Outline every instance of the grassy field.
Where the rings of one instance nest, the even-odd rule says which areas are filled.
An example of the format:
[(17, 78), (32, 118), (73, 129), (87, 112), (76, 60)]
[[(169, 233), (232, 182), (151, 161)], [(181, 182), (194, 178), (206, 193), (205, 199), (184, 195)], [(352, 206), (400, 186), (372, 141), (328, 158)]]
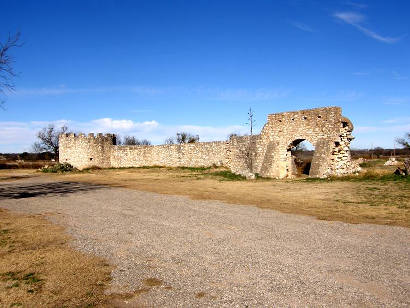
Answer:
[(314, 216), (318, 219), (340, 221), (351, 223), (370, 223), (410, 227), (409, 211), (410, 207), (410, 179), (393, 175), (395, 166), (383, 166), (384, 160), (374, 160), (364, 164), (364, 170), (360, 175), (326, 179), (313, 179), (305, 178), (289, 180), (259, 179), (249, 181), (222, 168), (176, 168), (156, 167), (92, 170), (56, 175), (57, 178), (73, 181), (87, 182), (167, 194), (185, 195), (195, 199), (201, 199), (220, 200), (228, 203), (257, 206), (261, 208), (278, 210), (282, 212)]

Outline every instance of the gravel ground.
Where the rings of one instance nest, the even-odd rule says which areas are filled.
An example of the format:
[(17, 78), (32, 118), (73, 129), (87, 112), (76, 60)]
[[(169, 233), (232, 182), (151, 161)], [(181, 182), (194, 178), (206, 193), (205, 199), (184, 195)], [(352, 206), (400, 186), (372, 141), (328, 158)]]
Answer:
[(109, 292), (125, 292), (136, 291), (140, 295), (128, 301), (128, 306), (182, 307), (209, 306), (221, 307), (324, 306), (375, 306), (404, 307), (410, 305), (409, 252), (410, 232), (407, 228), (373, 225), (354, 225), (338, 222), (320, 221), (310, 217), (286, 214), (254, 207), (225, 204), (217, 201), (198, 201), (179, 196), (170, 196), (132, 190), (66, 182), (52, 182), (42, 177), (0, 185), (0, 206), (17, 211), (36, 213), (56, 213), (50, 216), (52, 220), (65, 226), (75, 239), (74, 245), (80, 250), (104, 257), (116, 266), (112, 274), (113, 280)]

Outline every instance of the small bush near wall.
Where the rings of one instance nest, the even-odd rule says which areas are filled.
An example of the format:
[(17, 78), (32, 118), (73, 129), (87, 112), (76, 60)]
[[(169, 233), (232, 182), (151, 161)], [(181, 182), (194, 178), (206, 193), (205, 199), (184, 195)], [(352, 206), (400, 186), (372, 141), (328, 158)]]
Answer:
[(67, 163), (63, 163), (61, 164), (59, 163), (52, 166), (45, 166), (39, 170), (46, 173), (58, 173), (69, 172), (77, 170), (71, 165)]

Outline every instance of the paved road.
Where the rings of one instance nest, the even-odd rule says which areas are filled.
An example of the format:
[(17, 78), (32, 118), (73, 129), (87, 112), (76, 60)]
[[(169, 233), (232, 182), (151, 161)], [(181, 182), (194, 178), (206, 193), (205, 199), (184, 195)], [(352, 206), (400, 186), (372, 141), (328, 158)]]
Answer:
[(68, 231), (76, 238), (75, 244), (79, 249), (104, 257), (117, 266), (113, 273), (112, 292), (122, 291), (126, 292), (146, 288), (147, 279), (151, 278), (151, 284), (157, 284), (130, 301), (129, 305), (143, 305), (160, 307), (191, 306), (239, 307), (306, 306), (409, 306), (409, 273), (410, 231), (405, 228), (371, 225), (354, 225), (337, 222), (326, 222), (303, 216), (284, 214), (271, 210), (265, 210), (250, 206), (229, 205), (216, 201), (199, 201), (177, 196), (170, 196), (132, 190), (66, 182), (47, 182), (43, 177), (0, 185), (0, 207), (19, 211), (39, 213), (58, 213), (50, 218), (66, 226)]

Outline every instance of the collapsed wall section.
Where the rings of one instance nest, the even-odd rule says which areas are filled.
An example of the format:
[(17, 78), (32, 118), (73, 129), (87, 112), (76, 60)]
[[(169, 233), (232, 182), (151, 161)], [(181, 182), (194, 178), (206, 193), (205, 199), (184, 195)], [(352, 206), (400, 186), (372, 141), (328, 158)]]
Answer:
[(227, 158), (227, 162), (225, 166), (229, 168), (233, 173), (240, 174), (248, 178), (252, 178), (254, 174), (258, 172), (256, 162), (257, 164), (258, 153), (261, 151), (260, 146), (260, 135), (254, 135), (250, 136), (234, 136), (230, 138), (229, 148)]
[[(304, 140), (309, 141), (315, 148), (309, 175), (313, 177), (326, 177), (332, 175), (337, 175), (350, 172), (346, 166), (350, 166), (350, 153), (346, 152), (346, 148), (349, 148), (350, 142), (353, 138), (351, 134), (353, 127), (348, 119), (342, 116), (341, 108), (337, 107), (326, 107), (320, 108), (272, 114), (268, 115), (268, 120), (261, 133), (259, 149), (263, 149), (258, 154), (256, 165), (256, 170), (261, 176), (279, 178), (292, 177), (294, 158), (291, 153), (291, 148), (296, 144)], [(339, 169), (337, 164), (345, 166), (344, 169)]]

